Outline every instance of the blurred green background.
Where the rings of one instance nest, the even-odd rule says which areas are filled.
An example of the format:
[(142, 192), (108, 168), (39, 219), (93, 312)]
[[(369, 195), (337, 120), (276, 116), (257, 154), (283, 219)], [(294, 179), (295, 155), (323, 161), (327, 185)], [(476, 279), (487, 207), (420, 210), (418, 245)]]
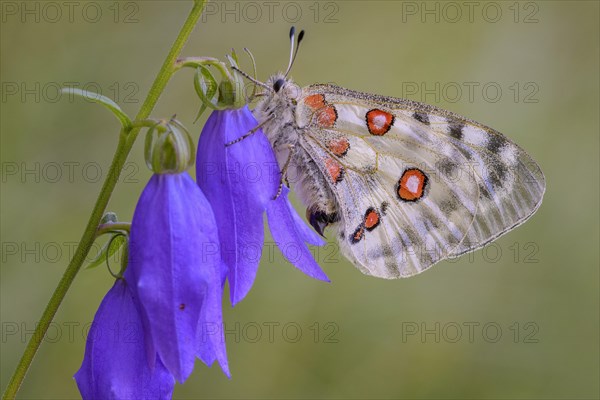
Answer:
[[(190, 380), (175, 390), (176, 398), (599, 398), (599, 3), (594, 1), (480, 2), (323, 1), (269, 2), (213, 2), (184, 51), (185, 55), (222, 57), (232, 48), (250, 47), (257, 58), (260, 79), (286, 66), (288, 55), (287, 31), (292, 23), (308, 31), (292, 75), (302, 85), (324, 81), (363, 91), (423, 101), (443, 107), (498, 129), (526, 149), (542, 166), (548, 186), (543, 206), (528, 223), (496, 241), (489, 249), (440, 264), (423, 274), (407, 280), (385, 281), (363, 276), (329, 245), (315, 254), (332, 281), (329, 285), (306, 277), (283, 259), (271, 243), (266, 246), (256, 282), (248, 297), (237, 308), (225, 307), (228, 350), (233, 379), (228, 381), (216, 367), (209, 369), (199, 363)], [(118, 124), (102, 107), (56, 94), (58, 87), (67, 85), (96, 90), (116, 100), (131, 116), (137, 112), (192, 3), (188, 1), (1, 2), (1, 154), (2, 160), (1, 385), (3, 391), (35, 324), (69, 260), (106, 173), (117, 138)], [(73, 376), (82, 361), (87, 327), (112, 280), (104, 268), (81, 271), (61, 308), (20, 392), (20, 398), (39, 399), (78, 398)], [(198, 105), (189, 70), (175, 75), (152, 116), (178, 116), (197, 136), (206, 117), (192, 125)], [(130, 219), (138, 196), (150, 174), (143, 164), (141, 141), (136, 147), (109, 207), (125, 220)]]

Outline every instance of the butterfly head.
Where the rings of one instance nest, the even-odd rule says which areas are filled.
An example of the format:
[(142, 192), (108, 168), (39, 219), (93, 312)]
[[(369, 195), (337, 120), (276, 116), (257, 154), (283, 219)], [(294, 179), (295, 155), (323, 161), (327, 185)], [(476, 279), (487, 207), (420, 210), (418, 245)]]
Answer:
[(270, 90), (267, 96), (271, 98), (271, 100), (280, 101), (295, 104), (300, 97), (301, 93), (301, 88), (294, 83), (292, 79), (281, 73), (279, 73), (270, 77), (266, 83)]

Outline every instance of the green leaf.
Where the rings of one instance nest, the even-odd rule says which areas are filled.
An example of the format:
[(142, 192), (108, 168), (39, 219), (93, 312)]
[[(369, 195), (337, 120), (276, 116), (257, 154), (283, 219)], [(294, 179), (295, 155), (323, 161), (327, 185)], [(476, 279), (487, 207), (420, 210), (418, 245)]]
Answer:
[(86, 269), (92, 269), (100, 265), (111, 257), (127, 242), (126, 235), (121, 233), (117, 233), (112, 236), (103, 247), (95, 258), (86, 267)]
[(120, 122), (124, 129), (130, 129), (132, 124), (131, 120), (119, 106), (112, 100), (104, 96), (97, 93), (75, 88), (63, 88), (61, 91), (62, 93), (73, 94), (84, 98), (102, 105), (112, 112)]

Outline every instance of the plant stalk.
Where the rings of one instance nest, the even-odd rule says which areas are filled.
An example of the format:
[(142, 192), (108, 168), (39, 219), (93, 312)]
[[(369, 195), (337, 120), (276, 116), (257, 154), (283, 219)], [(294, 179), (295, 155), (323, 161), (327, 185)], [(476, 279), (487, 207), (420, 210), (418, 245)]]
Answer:
[[(3, 396), (5, 400), (14, 399), (52, 321), (75, 277), (81, 268), (96, 238), (96, 232), (120, 175), (125, 162), (134, 144), (141, 127), (137, 127), (123, 131), (119, 138), (119, 142), (108, 173), (80, 241), (74, 254), (45, 309), (36, 327), (33, 335), (28, 343)], [(149, 116), (174, 72), (177, 59), (195, 26), (204, 8), (205, 0), (195, 0), (193, 7), (184, 23), (152, 85), (146, 98), (137, 115), (135, 120), (144, 120)]]

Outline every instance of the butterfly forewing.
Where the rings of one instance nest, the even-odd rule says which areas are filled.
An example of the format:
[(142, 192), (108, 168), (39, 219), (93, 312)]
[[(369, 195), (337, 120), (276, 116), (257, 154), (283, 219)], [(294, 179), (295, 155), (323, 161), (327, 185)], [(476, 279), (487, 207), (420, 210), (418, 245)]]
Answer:
[(304, 89), (297, 110), (296, 120), (303, 129), (305, 150), (314, 160), (339, 204), (341, 214), (339, 242), (342, 250), (364, 273), (386, 278), (404, 277), (419, 273), (441, 259), (477, 248), (526, 220), (539, 207), (545, 187), (544, 178), (537, 164), (521, 149), (498, 132), (452, 113), (428, 105), (407, 100), (365, 94), (330, 85), (314, 85)]

